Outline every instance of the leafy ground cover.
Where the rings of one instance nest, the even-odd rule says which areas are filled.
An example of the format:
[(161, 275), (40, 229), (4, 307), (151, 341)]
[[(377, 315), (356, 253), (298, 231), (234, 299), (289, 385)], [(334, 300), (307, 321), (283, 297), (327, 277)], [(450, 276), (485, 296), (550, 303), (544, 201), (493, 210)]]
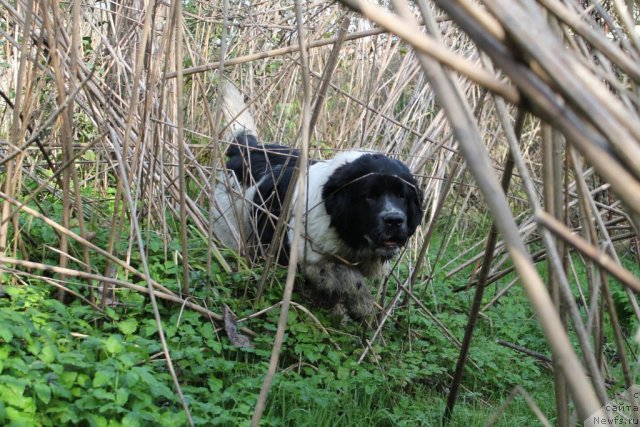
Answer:
[[(98, 426), (186, 425), (186, 420), (163, 357), (151, 308), (146, 297), (133, 291), (117, 290), (118, 304), (101, 312), (77, 299), (64, 304), (56, 299), (55, 290), (36, 274), (4, 288), (0, 304), (0, 424), (57, 426), (76, 424)], [(366, 425), (437, 425), (443, 412), (449, 378), (459, 351), (447, 334), (462, 337), (471, 294), (452, 292), (460, 284), (436, 271), (434, 280), (417, 284), (415, 292), (445, 329), (412, 303), (399, 309), (359, 363), (372, 331), (355, 324), (340, 325), (321, 310), (312, 310), (317, 320), (302, 308), (305, 302), (298, 296), (289, 317), (288, 330), (280, 362), (280, 370), (273, 387), (263, 421), (265, 425), (361, 426)], [(208, 299), (209, 307), (219, 312), (226, 303), (240, 318), (270, 307), (264, 314), (240, 323), (255, 332), (252, 348), (240, 349), (231, 344), (220, 327), (201, 315), (172, 303), (160, 303), (163, 325), (184, 394), (196, 425), (243, 425), (249, 422), (267, 366), (279, 312), (277, 303), (281, 297), (284, 271), (276, 270), (263, 299), (254, 304), (251, 297), (261, 273), (260, 268), (248, 269), (239, 262), (234, 273), (228, 274), (215, 265), (210, 275), (195, 267), (191, 276), (194, 298)], [(546, 354), (546, 345), (521, 291), (516, 286), (497, 308), (487, 311), (476, 334), (462, 394), (452, 424), (481, 425), (494, 414), (516, 384), (533, 394), (547, 416), (553, 419), (553, 399), (550, 373), (544, 364), (496, 344), (498, 338)], [(181, 269), (172, 253), (179, 248), (178, 242), (168, 242), (168, 252), (157, 235), (148, 232), (148, 258), (154, 279), (178, 292)], [(520, 397), (498, 419), (498, 425), (530, 424), (536, 418)], [(33, 246), (56, 243), (36, 221), (29, 223)], [(192, 265), (205, 265), (203, 241), (192, 241)], [(87, 282), (68, 278), (67, 286), (85, 294)], [(402, 266), (397, 270), (400, 276), (407, 273)], [(140, 258), (132, 254), (133, 264)]]
[[(11, 425), (63, 425), (81, 423), (98, 426), (125, 425), (184, 425), (186, 421), (162, 357), (155, 324), (142, 296), (134, 293), (121, 293), (122, 309), (99, 313), (79, 302), (64, 305), (51, 296), (48, 288), (33, 285), (5, 288), (6, 296), (0, 303), (0, 420)], [(356, 364), (362, 348), (354, 327), (350, 332), (325, 334), (302, 311), (292, 311), (279, 375), (273, 388), (265, 420), (268, 425), (430, 425), (437, 423), (442, 413), (447, 372), (455, 360), (456, 351), (435, 333), (418, 339), (409, 337), (407, 325), (394, 326), (383, 343), (375, 345), (376, 360)], [(260, 332), (252, 349), (236, 349), (202, 316), (175, 306), (164, 306), (165, 328), (182, 386), (197, 425), (240, 425), (250, 418), (268, 361), (277, 314), (276, 309), (248, 325)], [(461, 405), (454, 421), (479, 424), (494, 412), (490, 405), (496, 405), (514, 384), (522, 384), (545, 399), (548, 374), (532, 361), (513, 357), (508, 351), (492, 344), (491, 337), (481, 336), (472, 357), (480, 370), (470, 373)], [(518, 403), (504, 415), (505, 422), (532, 419), (526, 407)], [(430, 328), (420, 327), (418, 318), (411, 320), (413, 330), (423, 333)]]
[[(131, 290), (117, 289), (117, 304), (99, 310), (78, 299), (58, 300), (56, 288), (49, 285), (59, 277), (50, 272), (31, 270), (29, 275), (3, 273), (5, 282), (14, 281), (0, 290), (0, 425), (45, 426), (76, 425), (107, 426), (186, 425), (187, 421), (167, 367), (157, 333), (157, 326), (147, 297)], [(447, 223), (434, 236), (428, 264), (432, 273), (424, 273), (413, 290), (428, 312), (410, 300), (395, 310), (376, 341), (371, 341), (372, 329), (353, 323), (341, 324), (319, 308), (307, 310), (305, 300), (295, 294), (277, 376), (263, 418), (263, 425), (318, 426), (393, 426), (438, 425), (443, 413), (449, 385), (460, 347), (454, 342), (462, 337), (473, 292), (455, 292), (466, 283), (467, 273), (447, 277), (443, 264), (462, 253), (469, 242), (457, 237), (445, 242)], [(206, 239), (197, 235), (189, 241), (192, 299), (221, 314), (226, 304), (241, 320), (239, 325), (253, 330), (252, 348), (238, 348), (232, 344), (219, 324), (178, 304), (160, 301), (160, 312), (175, 368), (195, 425), (247, 425), (251, 417), (271, 354), (285, 275), (281, 268), (271, 271), (264, 296), (257, 302), (254, 294), (262, 273), (261, 265), (251, 268), (231, 253), (225, 254), (233, 272), (228, 273), (214, 262), (207, 272)], [(498, 339), (549, 356), (546, 343), (521, 288), (516, 285), (480, 317), (452, 425), (482, 425), (496, 414), (516, 385), (526, 389), (552, 423), (555, 412), (552, 375), (548, 363), (497, 344)], [(157, 232), (145, 232), (146, 254), (153, 278), (178, 293), (183, 269), (176, 255), (181, 247), (177, 238), (163, 239)], [(20, 216), (23, 235), (30, 237), (22, 252), (28, 258), (55, 264), (58, 238), (43, 221)], [(530, 425), (538, 422), (522, 397), (517, 397), (497, 418), (496, 425)], [(634, 331), (636, 327), (621, 287), (614, 283), (612, 290), (624, 331)], [(385, 301), (390, 301), (398, 287), (394, 280), (404, 280), (409, 271), (403, 259), (390, 280)], [(514, 277), (507, 275), (486, 290), (485, 299), (488, 303)], [(65, 286), (87, 296), (87, 281), (66, 276)], [(95, 243), (106, 244), (110, 230), (92, 222)], [(38, 205), (52, 218), (61, 215), (58, 206), (46, 197)], [(605, 346), (615, 352), (611, 339), (612, 334), (605, 321)], [(134, 267), (141, 262), (140, 254), (132, 250), (129, 258)], [(578, 261), (574, 277), (578, 279), (588, 274)], [(609, 378), (620, 379), (619, 366), (612, 364)], [(122, 252), (126, 252), (128, 229), (123, 230)], [(68, 267), (83, 270), (76, 260)], [(538, 265), (544, 277), (544, 262)], [(481, 237), (466, 235), (475, 242)]]

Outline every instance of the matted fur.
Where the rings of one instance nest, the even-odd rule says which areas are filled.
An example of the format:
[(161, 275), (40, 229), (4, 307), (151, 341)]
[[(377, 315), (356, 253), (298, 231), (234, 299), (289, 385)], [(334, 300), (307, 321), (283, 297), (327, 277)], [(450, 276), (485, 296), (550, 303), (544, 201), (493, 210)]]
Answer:
[[(373, 299), (364, 279), (375, 277), (381, 273), (386, 262), (395, 255), (415, 231), (422, 218), (422, 195), (413, 176), (403, 163), (379, 153), (348, 150), (329, 160), (312, 162), (303, 172), (308, 174), (308, 181), (303, 226), (303, 235), (297, 248), (299, 268), (304, 275), (307, 294), (312, 294), (316, 302), (328, 307), (343, 306), (352, 318), (361, 319), (372, 313)], [(235, 141), (227, 152), (228, 179), (218, 184), (216, 191), (216, 207), (218, 214), (214, 224), (214, 234), (227, 245), (238, 250), (248, 248), (251, 253), (262, 250), (272, 244), (278, 219), (283, 215), (283, 204), (289, 187), (295, 184), (294, 173), (299, 154), (297, 150), (274, 144), (259, 144), (253, 121), (239, 92), (232, 85), (226, 85), (222, 95), (223, 109), (228, 120), (235, 122)], [(289, 220), (289, 228), (281, 245), (277, 261), (286, 265), (291, 249), (294, 219), (292, 210), (285, 215)], [(295, 206), (297, 189), (290, 206)]]

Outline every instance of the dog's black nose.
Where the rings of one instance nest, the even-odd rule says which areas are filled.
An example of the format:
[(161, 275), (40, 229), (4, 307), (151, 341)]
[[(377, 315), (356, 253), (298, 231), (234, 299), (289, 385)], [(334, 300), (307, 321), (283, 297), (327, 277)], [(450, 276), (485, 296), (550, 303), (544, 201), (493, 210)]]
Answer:
[(391, 212), (383, 213), (381, 216), (384, 225), (391, 228), (400, 227), (406, 220), (406, 216), (401, 212)]

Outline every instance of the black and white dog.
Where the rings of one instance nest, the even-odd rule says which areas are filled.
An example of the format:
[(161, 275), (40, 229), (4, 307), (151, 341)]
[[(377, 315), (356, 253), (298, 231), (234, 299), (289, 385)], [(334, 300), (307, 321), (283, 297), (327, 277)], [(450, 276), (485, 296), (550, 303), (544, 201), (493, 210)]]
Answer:
[[(293, 184), (299, 151), (282, 145), (258, 144), (254, 122), (238, 90), (228, 83), (222, 94), (223, 109), (228, 120), (237, 123), (234, 143), (226, 152), (228, 157), (226, 183), (219, 183), (216, 190), (216, 216), (214, 226), (215, 235), (227, 245), (236, 249), (264, 249), (273, 243), (280, 245), (278, 262), (285, 265), (292, 250), (298, 251), (298, 265), (305, 278), (305, 291), (318, 303), (347, 313), (353, 319), (362, 319), (372, 313), (374, 300), (364, 280), (382, 274), (385, 265), (401, 248), (415, 231), (422, 218), (422, 194), (413, 175), (403, 163), (378, 153), (355, 151), (342, 152), (330, 160), (311, 162), (308, 168), (303, 164), (300, 173), (307, 173), (308, 181), (302, 235), (298, 248), (291, 248), (293, 229), (293, 214), (297, 190), (293, 194), (289, 212), (283, 212), (287, 191)], [(272, 242), (279, 217), (290, 218), (283, 242)]]

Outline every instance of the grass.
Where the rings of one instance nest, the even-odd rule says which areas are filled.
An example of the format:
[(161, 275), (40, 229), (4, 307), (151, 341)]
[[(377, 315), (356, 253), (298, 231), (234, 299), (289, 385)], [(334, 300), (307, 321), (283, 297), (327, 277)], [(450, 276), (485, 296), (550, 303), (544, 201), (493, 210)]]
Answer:
[[(307, 303), (296, 293), (278, 369), (263, 420), (264, 425), (363, 426), (438, 425), (443, 414), (451, 374), (459, 354), (450, 336), (462, 339), (472, 292), (453, 292), (467, 281), (474, 264), (452, 276), (441, 266), (454, 259), (459, 264), (474, 254), (462, 251), (470, 242), (458, 234), (449, 240), (449, 223), (436, 229), (432, 244), (427, 260), (433, 275), (425, 274), (417, 281), (413, 291), (439, 323), (412, 302), (396, 310), (363, 359), (364, 339), (370, 340), (372, 331), (353, 323), (339, 325), (325, 311), (310, 309), (317, 320), (299, 306)], [(84, 424), (102, 426), (184, 425), (186, 419), (164, 361), (150, 304), (144, 295), (123, 288), (117, 291), (118, 304), (99, 312), (79, 300), (57, 301), (56, 289), (48, 285), (60, 278), (55, 274), (33, 270), (30, 275), (14, 274), (15, 285), (4, 287), (0, 303), (0, 423), (10, 425), (67, 425)], [(253, 302), (253, 294), (262, 273), (261, 266), (246, 267), (233, 253), (226, 253), (228, 263), (235, 267), (228, 273), (215, 262), (207, 275), (205, 238), (196, 232), (190, 239), (192, 297), (220, 314), (225, 304), (241, 318), (267, 308), (267, 312), (239, 323), (255, 332), (252, 348), (236, 348), (215, 323), (198, 313), (161, 300), (160, 311), (173, 362), (196, 425), (246, 425), (250, 420), (270, 356), (285, 274), (281, 268), (271, 271), (263, 300)], [(451, 425), (485, 425), (517, 385), (524, 388), (553, 423), (555, 408), (552, 377), (548, 368), (535, 359), (497, 344), (498, 338), (549, 356), (548, 347), (521, 287), (516, 285), (480, 317)], [(172, 226), (164, 239), (156, 232), (145, 232), (150, 272), (159, 283), (177, 292), (182, 275), (180, 262), (173, 254), (180, 249), (176, 222), (168, 221)], [(57, 238), (43, 222), (21, 215), (18, 224), (30, 234), (24, 255), (55, 261)], [(538, 422), (523, 398), (518, 396), (496, 420), (496, 425), (530, 425)], [(511, 273), (486, 289), (485, 303), (514, 278)], [(69, 276), (61, 283), (81, 294), (87, 294), (87, 282)], [(634, 318), (628, 310), (620, 310), (624, 331), (635, 331)], [(54, 218), (62, 213), (47, 196), (38, 202)], [(111, 231), (96, 224), (94, 241), (105, 242)], [(614, 282), (614, 300), (622, 309), (626, 296)], [(574, 261), (578, 282), (587, 275), (578, 257)], [(404, 259), (395, 271), (401, 281), (409, 272)], [(385, 300), (390, 301), (397, 286), (392, 278)], [(605, 344), (612, 349), (612, 330), (605, 328)], [(611, 365), (610, 377), (621, 379), (619, 366)], [(134, 267), (141, 261), (134, 251), (129, 260)], [(544, 278), (545, 263), (537, 264)], [(75, 260), (69, 267), (81, 269)], [(125, 227), (121, 241), (129, 232)]]
[[(117, 292), (118, 305), (100, 312), (75, 299), (63, 304), (56, 299), (55, 290), (34, 270), (35, 277), (21, 276), (16, 285), (4, 288), (6, 296), (0, 300), (0, 423), (11, 425), (183, 425), (186, 421), (163, 359), (150, 305), (143, 295), (124, 289)], [(358, 364), (370, 332), (354, 324), (338, 325), (321, 310), (312, 310), (326, 330), (296, 305), (289, 315), (288, 328), (276, 380), (270, 395), (263, 420), (265, 425), (363, 426), (437, 425), (443, 413), (450, 373), (459, 350), (421, 309), (412, 304), (395, 312), (394, 320), (384, 327), (381, 338), (371, 344), (371, 352)], [(276, 308), (241, 323), (258, 334), (251, 339), (255, 348), (241, 349), (234, 347), (216, 325), (199, 314), (164, 301), (160, 306), (164, 329), (180, 381), (196, 425), (246, 425), (250, 419), (269, 359), (278, 313)], [(545, 353), (546, 345), (521, 290), (516, 287), (496, 309), (486, 312), (475, 336), (463, 389), (451, 425), (482, 425), (495, 411), (516, 384), (525, 387), (551, 419), (554, 411), (550, 373), (535, 361), (494, 343), (499, 338)], [(281, 296), (284, 271), (274, 271), (264, 299), (253, 308), (250, 297), (261, 274), (260, 267), (227, 273), (215, 264), (210, 275), (195, 267), (191, 278), (196, 300), (209, 296), (212, 310), (219, 312), (226, 303), (240, 318), (277, 303)], [(470, 294), (452, 292), (461, 279), (444, 277), (444, 272), (437, 272), (434, 280), (419, 282), (414, 290), (449, 333), (461, 339)], [(148, 233), (148, 260), (155, 279), (177, 292), (182, 267), (167, 253), (156, 234)], [(523, 400), (518, 397), (498, 420), (498, 425), (529, 424), (535, 419)], [(32, 248), (55, 244), (56, 236), (45, 233), (46, 226), (34, 220), (29, 228)], [(199, 238), (190, 240), (193, 266), (206, 264)], [(86, 282), (68, 277), (65, 283), (70, 288), (86, 295)], [(453, 256), (456, 249), (452, 246), (441, 256), (445, 259)], [(96, 227), (98, 241), (110, 231)], [(179, 249), (178, 241), (169, 240), (168, 248)], [(434, 245), (444, 238), (441, 231), (434, 237)], [(408, 270), (401, 264), (397, 274), (406, 275)], [(37, 256), (54, 256), (50, 249)], [(306, 303), (297, 294), (294, 299), (299, 304)], [(131, 262), (135, 265), (138, 256), (132, 253)]]
[[(155, 357), (161, 348), (154, 338), (155, 326), (148, 313), (139, 310), (120, 317), (115, 311), (109, 316), (99, 317), (84, 305), (74, 302), (67, 308), (49, 296), (45, 287), (33, 286), (5, 288), (10, 297), (0, 301), (0, 384), (1, 422), (8, 425), (65, 425), (85, 422), (94, 425), (179, 425), (185, 422), (163, 361)], [(323, 338), (305, 319), (293, 316), (280, 373), (273, 388), (264, 420), (265, 425), (354, 425), (436, 425), (444, 409), (445, 396), (442, 385), (432, 385), (447, 368), (430, 365), (410, 351), (398, 351), (395, 361), (386, 360), (392, 349), (381, 351), (380, 363), (356, 365), (354, 359), (360, 349), (344, 347), (339, 351), (332, 349)], [(250, 418), (269, 355), (269, 338), (266, 334), (255, 340), (256, 349), (239, 351), (214, 333), (214, 328), (199, 316), (185, 312), (177, 327), (177, 307), (165, 307), (167, 336), (195, 422), (199, 425), (244, 425)], [(494, 377), (484, 379), (463, 394), (452, 425), (480, 425), (496, 410), (486, 407), (487, 400), (496, 407), (507, 387)], [(524, 403), (516, 401), (501, 419), (503, 423), (527, 424), (532, 418)], [(535, 374), (534, 397), (548, 402), (549, 377), (530, 366), (519, 375)], [(143, 304), (134, 294), (121, 300), (126, 304)], [(483, 391), (492, 388), (502, 391), (487, 394)], [(483, 354), (476, 352), (476, 360)]]

